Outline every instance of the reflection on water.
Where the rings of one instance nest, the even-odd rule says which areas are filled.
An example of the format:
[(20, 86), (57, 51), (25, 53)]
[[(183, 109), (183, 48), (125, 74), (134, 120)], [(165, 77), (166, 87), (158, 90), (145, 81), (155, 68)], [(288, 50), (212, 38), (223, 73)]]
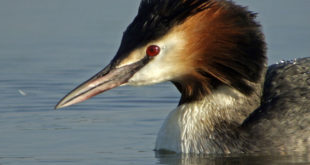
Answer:
[[(59, 99), (76, 86), (103, 68), (112, 58), (119, 44), (123, 30), (135, 15), (140, 0), (125, 1), (121, 0), (106, 1), (94, 0), (89, 1), (77, 0), (56, 0), (52, 1), (32, 0), (23, 1), (3, 0), (0, 3), (0, 90), (0, 164), (75, 164), (180, 164), (264, 164), (309, 163), (309, 155), (276, 156), (216, 155), (206, 156), (167, 154), (155, 154), (153, 151), (156, 135), (165, 117), (178, 104), (179, 94), (170, 83), (166, 83), (145, 87), (121, 87), (94, 98), (84, 103), (59, 111), (52, 110)], [(281, 59), (292, 59), (298, 57), (308, 56), (310, 51), (310, 22), (308, 21), (310, 1), (306, 0), (293, 1), (289, 0), (263, 0), (259, 1), (237, 0), (241, 3), (260, 13), (259, 20), (263, 23), (269, 47), (269, 56), (271, 63)]]
[(275, 155), (183, 155), (169, 154), (161, 155), (159, 154), (155, 156), (159, 160), (159, 164), (172, 164), (187, 165), (191, 164), (200, 165), (224, 165), (222, 164), (229, 165), (236, 165), (236, 164), (240, 165), (247, 164), (255, 165), (278, 164), (308, 164), (310, 161), (310, 155), (305, 154), (301, 155), (291, 155), (287, 156)]

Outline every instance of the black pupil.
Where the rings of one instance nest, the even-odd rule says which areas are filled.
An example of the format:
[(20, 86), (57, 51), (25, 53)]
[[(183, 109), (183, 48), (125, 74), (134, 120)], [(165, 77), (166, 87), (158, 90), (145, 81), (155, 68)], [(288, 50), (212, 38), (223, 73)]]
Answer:
[(150, 49), (151, 53), (156, 53), (156, 47), (154, 46), (153, 45)]

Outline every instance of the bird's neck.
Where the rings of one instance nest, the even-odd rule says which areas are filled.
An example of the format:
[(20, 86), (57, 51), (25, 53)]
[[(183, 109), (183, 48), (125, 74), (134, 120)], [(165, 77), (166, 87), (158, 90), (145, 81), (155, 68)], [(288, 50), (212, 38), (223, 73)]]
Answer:
[(203, 99), (198, 100), (181, 104), (174, 110), (169, 115), (163, 125), (158, 135), (156, 143), (156, 150), (164, 150), (173, 151), (179, 153), (224, 153), (241, 152), (245, 149), (246, 141), (247, 141), (242, 132), (238, 130), (238, 128), (249, 114), (259, 106), (260, 102), (261, 92), (260, 88), (250, 96), (246, 96), (231, 87), (225, 86), (220, 87), (210, 95), (205, 96)]

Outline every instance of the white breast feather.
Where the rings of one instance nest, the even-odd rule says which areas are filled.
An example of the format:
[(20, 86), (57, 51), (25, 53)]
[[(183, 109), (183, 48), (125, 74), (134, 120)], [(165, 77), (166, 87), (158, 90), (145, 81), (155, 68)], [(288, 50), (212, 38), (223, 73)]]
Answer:
[[(210, 116), (223, 115), (223, 112), (219, 112), (226, 107), (232, 106), (241, 95), (239, 92), (229, 87), (221, 87), (215, 92), (211, 95), (200, 101), (179, 106), (169, 114), (161, 128), (158, 134), (155, 150), (164, 150), (173, 151), (177, 153), (217, 153), (216, 149), (212, 147), (214, 145), (210, 143), (212, 143), (213, 121), (208, 119)], [(208, 138), (205, 137), (207, 134)]]

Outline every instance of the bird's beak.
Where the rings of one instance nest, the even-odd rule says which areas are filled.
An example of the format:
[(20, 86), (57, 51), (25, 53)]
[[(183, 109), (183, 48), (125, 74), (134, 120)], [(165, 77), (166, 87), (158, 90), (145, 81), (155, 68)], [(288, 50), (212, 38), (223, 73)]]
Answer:
[(98, 94), (113, 88), (126, 84), (130, 78), (134, 75), (134, 73), (144, 66), (147, 60), (145, 57), (144, 59), (132, 64), (120, 67), (114, 67), (113, 62), (106, 67), (101, 71), (85, 82), (83, 83), (73, 90), (63, 98), (59, 101), (59, 102), (55, 107), (55, 109), (57, 109), (69, 106), (86, 100)]

